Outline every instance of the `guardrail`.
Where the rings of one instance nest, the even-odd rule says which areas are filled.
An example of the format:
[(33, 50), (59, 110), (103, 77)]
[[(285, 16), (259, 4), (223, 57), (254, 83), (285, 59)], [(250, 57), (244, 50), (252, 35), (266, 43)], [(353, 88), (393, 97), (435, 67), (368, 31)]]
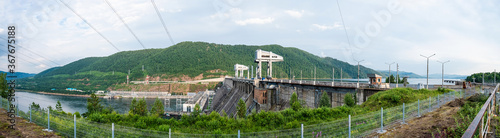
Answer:
[(491, 119), (493, 115), (493, 112), (496, 106), (496, 92), (497, 92), (500, 85), (500, 84), (497, 84), (494, 90), (492, 91), (490, 96), (476, 116), (463, 135), (462, 138), (472, 138), (479, 127), (479, 138), (482, 138), (487, 136), (490, 132), (490, 125)]
[(323, 81), (319, 81), (293, 80), (289, 80), (276, 79), (272, 80), (265, 80), (268, 82), (288, 83), (291, 84), (300, 84), (309, 85), (320, 86), (335, 87), (333, 86), (340, 87), (347, 87), (358, 88), (359, 85), (359, 88), (366, 88), (370, 87), (370, 84), (366, 83), (359, 83), (359, 84), (355, 82), (341, 82)]

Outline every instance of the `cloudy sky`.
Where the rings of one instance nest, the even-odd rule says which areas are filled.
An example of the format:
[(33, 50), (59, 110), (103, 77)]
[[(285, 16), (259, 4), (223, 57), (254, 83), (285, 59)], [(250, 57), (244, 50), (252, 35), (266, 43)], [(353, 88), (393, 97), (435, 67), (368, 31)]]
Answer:
[[(299, 1), (279, 0), (154, 0), (173, 42), (169, 37), (150, 0), (107, 0), (116, 12), (103, 0), (34, 0), (28, 1), (0, 0), (0, 46), (5, 47), (0, 52), (0, 58), (5, 60), (0, 61), (0, 70), (6, 70), (7, 64), (6, 48), (7, 26), (15, 25), (18, 32), (16, 36), (19, 44), (17, 48), (18, 60), (17, 71), (36, 73), (55, 66), (61, 66), (85, 57), (107, 56), (119, 51), (138, 50), (146, 48), (165, 48), (182, 41), (201, 41), (225, 44), (241, 44), (254, 45), (277, 44), (287, 47), (296, 47), (319, 56), (328, 56), (354, 64), (356, 60), (365, 60), (362, 65), (378, 70), (388, 70), (386, 63), (399, 62), (400, 70), (426, 74), (426, 59), (420, 56), (436, 54), (430, 61), (430, 73), (441, 73), (441, 65), (437, 60), (444, 61), (451, 60), (446, 65), (446, 74), (455, 74), (466, 75), (477, 72), (490, 72), (500, 68), (500, 4), (498, 0), (379, 0), (375, 1), (357, 0), (332, 0)], [(126, 25), (121, 21), (120, 17), (125, 21)], [(391, 67), (395, 71), (395, 64)], [(126, 24), (132, 33), (128, 30)]]

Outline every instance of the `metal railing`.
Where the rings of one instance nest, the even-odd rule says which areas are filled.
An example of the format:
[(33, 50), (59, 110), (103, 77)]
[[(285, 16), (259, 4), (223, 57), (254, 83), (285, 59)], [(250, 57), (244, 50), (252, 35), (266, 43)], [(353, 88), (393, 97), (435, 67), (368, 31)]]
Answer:
[(493, 115), (493, 112), (496, 106), (496, 92), (497, 92), (500, 85), (500, 84), (497, 84), (495, 88), (491, 93), (491, 94), (474, 119), (462, 136), (462, 138), (472, 138), (477, 130), (479, 129), (479, 138), (482, 138), (487, 136), (490, 132), (490, 125), (491, 119)]

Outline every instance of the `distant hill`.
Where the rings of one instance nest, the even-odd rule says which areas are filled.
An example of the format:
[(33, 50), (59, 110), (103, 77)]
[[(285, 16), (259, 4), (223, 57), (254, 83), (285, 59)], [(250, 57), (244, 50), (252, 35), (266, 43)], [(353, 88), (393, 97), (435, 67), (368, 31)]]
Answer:
[[(26, 78), (35, 76), (37, 74), (28, 73), (20, 72), (16, 72), (15, 71), (14, 76), (17, 76), (16, 80), (17, 79)], [(0, 73), (7, 73), (8, 76), (10, 76), (10, 73), (4, 71), (0, 71)], [(7, 78), (8, 80), (13, 78)]]
[[(424, 76), (421, 76), (412, 72), (399, 71), (399, 73), (400, 77), (404, 77), (417, 78), (424, 78)], [(386, 77), (390, 76), (389, 73), (389, 71), (387, 70), (380, 71), (380, 70), (378, 71), (382, 73), (381, 76)], [(397, 73), (395, 70), (391, 70), (391, 74), (395, 76), (396, 76), (396, 72)]]
[[(311, 72), (316, 68), (317, 78), (331, 78), (332, 74), (332, 68), (335, 68), (335, 76), (340, 78), (340, 68), (343, 68), (343, 78), (354, 78), (357, 74), (357, 67), (346, 62), (328, 57), (323, 58), (296, 48), (284, 47), (277, 45), (251, 46), (241, 45), (228, 45), (200, 42), (182, 42), (171, 47), (160, 49), (151, 49), (119, 52), (106, 57), (89, 57), (73, 62), (61, 67), (51, 68), (40, 73), (31, 79), (25, 79), (26, 85), (32, 88), (47, 90), (53, 87), (60, 89), (68, 87), (76, 88), (85, 90), (98, 89), (105, 89), (112, 85), (126, 82), (126, 77), (130, 69), (130, 80), (144, 80), (146, 75), (151, 76), (152, 80), (190, 80), (220, 77), (225, 75), (234, 76), (234, 64), (241, 64), (256, 67), (258, 63), (254, 63), (255, 50), (260, 49), (275, 53), (284, 57), (284, 62), (279, 62), (273, 63), (273, 77), (278, 78), (288, 78), (292, 76), (300, 77), (301, 70), (303, 78), (312, 78)], [(360, 77), (365, 78), (366, 74), (375, 73), (380, 74), (380, 72), (361, 66), (361, 70)], [(266, 64), (263, 64), (263, 75), (266, 75), (265, 68)]]

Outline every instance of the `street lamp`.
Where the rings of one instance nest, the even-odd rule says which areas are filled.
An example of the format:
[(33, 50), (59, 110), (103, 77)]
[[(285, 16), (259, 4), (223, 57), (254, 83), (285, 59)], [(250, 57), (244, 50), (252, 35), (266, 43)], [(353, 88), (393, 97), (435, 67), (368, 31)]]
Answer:
[(360, 65), (359, 67), (360, 62), (363, 62), (365, 60), (359, 60), (361, 61), (355, 60), (358, 64), (358, 72), (357, 79), (358, 83), (357, 81), (358, 84), (357, 84), (359, 87), (359, 79), (360, 69)]
[(391, 70), (391, 65), (395, 63), (396, 62), (391, 62), (393, 63), (384, 63), (387, 64), (389, 67), (389, 76), (388, 74), (389, 81), (387, 82), (392, 83), (390, 82)]
[(444, 62), (438, 61), (436, 61), (442, 64), (442, 87), (441, 85), (442, 89), (444, 85), (444, 64), (450, 62), (450, 60)]
[(435, 54), (428, 56), (419, 55), (425, 58), (427, 58), (427, 82), (426, 89), (428, 89), (428, 85), (429, 85), (428, 81), (429, 77), (429, 58), (435, 55)]

